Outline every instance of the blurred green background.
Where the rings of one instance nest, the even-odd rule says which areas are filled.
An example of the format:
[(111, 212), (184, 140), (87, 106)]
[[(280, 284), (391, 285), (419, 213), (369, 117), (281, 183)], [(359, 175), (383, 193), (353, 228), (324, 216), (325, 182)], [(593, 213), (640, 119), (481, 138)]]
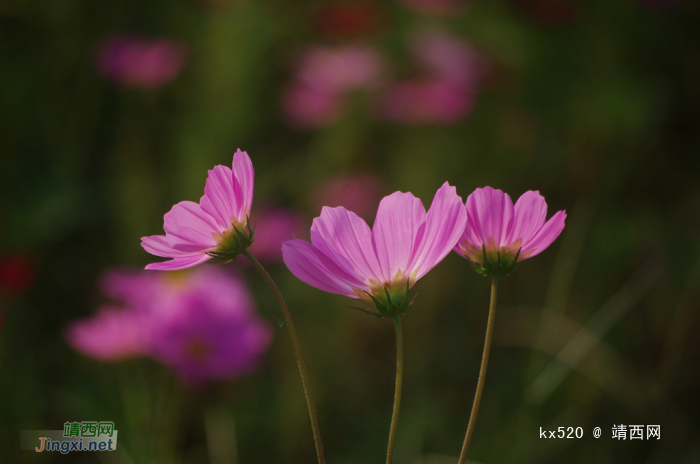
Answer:
[[(0, 256), (4, 259), (0, 303), (0, 461), (6, 462), (208, 463), (255, 463), (313, 463), (315, 452), (302, 390), (286, 329), (279, 327), (262, 369), (246, 377), (189, 389), (170, 370), (146, 358), (106, 364), (83, 357), (67, 345), (62, 333), (68, 321), (91, 315), (104, 300), (97, 285), (101, 272), (115, 266), (141, 267), (155, 260), (140, 247), (139, 237), (162, 233), (163, 216), (175, 202), (200, 199), (208, 168), (229, 163), (237, 147), (249, 152), (256, 170), (254, 210), (262, 204), (291, 209), (302, 216), (306, 230), (319, 212), (316, 186), (339, 176), (374, 175), (383, 185), (373, 202), (396, 190), (411, 191), (428, 206), (437, 188), (447, 179), (464, 199), (476, 188), (488, 185), (507, 191), (514, 200), (526, 190), (540, 190), (552, 212), (567, 209), (567, 227), (551, 247), (501, 281), (494, 344), (480, 413), (469, 457), (478, 463), (700, 463), (700, 348), (697, 337), (700, 296), (700, 3), (692, 1), (577, 0), (506, 0), (447, 2), (450, 12), (424, 12), (400, 2), (361, 2), (360, 15), (348, 23), (327, 12), (331, 2), (260, 0), (185, 1), (0, 0)], [(473, 271), (466, 260), (452, 253), (427, 276), (432, 282), (405, 318), (406, 361), (403, 399), (395, 459), (398, 464), (441, 464), (456, 461), (466, 428), (477, 379), (487, 315), (490, 282)], [(305, 286), (279, 262), (269, 266), (294, 315), (311, 378), (329, 464), (384, 462), (393, 396), (395, 357), (393, 324), (350, 309), (352, 301)], [(420, 28), (438, 29), (470, 43), (486, 63), (469, 113), (449, 124), (391, 122), (375, 116), (373, 90), (348, 93), (344, 114), (328, 124), (302, 130), (289, 123), (282, 110), (283, 91), (294, 79), (294, 57), (313, 43), (336, 47), (351, 43), (374, 48), (384, 57), (384, 82), (413, 72), (405, 37)], [(100, 43), (116, 33), (174, 40), (187, 46), (182, 72), (161, 85), (141, 88), (109, 78), (95, 66)], [(61, 429), (65, 420), (113, 420), (119, 432), (119, 451), (112, 453), (36, 453), (18, 450), (19, 430)], [(234, 262), (252, 289), (260, 314), (274, 322), (281, 318), (272, 296), (251, 267)], [(660, 424), (661, 440), (613, 441), (612, 424)], [(539, 439), (539, 429), (583, 427), (583, 439)], [(332, 4), (342, 12), (358, 3)], [(600, 440), (591, 435), (596, 425), (604, 431)]]

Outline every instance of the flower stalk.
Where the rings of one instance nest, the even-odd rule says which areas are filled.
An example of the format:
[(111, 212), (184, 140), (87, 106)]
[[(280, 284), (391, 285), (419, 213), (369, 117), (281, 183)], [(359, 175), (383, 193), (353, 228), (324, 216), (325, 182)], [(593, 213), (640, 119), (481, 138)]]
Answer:
[(322, 442), (318, 424), (317, 415), (310, 387), (310, 383), (304, 362), (299, 341), (290, 313), (282, 296), (272, 279), (263, 267), (251, 253), (247, 249), (243, 249), (240, 253), (246, 256), (268, 285), (275, 296), (281, 309), (289, 332), (298, 366), (300, 373), (311, 422), (317, 455), (319, 464), (325, 464)]
[(395, 394), (392, 418), (390, 429), (387, 457), (387, 464), (392, 464), (393, 460), (394, 448), (401, 398), (402, 388), (403, 366), (404, 362), (403, 355), (403, 339), (401, 321), (401, 314), (394, 314), (394, 321), (396, 333), (397, 355), (397, 364), (396, 377)]
[(497, 288), (498, 276), (493, 274), (492, 278), (490, 306), (484, 348), (478, 381), (471, 413), (465, 438), (459, 460), (459, 464), (464, 464), (466, 461), (467, 454), (473, 433), (484, 386), (494, 326), (497, 295)]

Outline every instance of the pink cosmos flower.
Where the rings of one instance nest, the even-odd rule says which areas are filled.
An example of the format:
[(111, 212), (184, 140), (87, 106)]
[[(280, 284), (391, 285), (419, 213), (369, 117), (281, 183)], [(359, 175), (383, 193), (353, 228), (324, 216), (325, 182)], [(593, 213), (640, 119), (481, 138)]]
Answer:
[(261, 356), (266, 350), (272, 339), (272, 331), (268, 323), (255, 315), (252, 299), (243, 283), (226, 272), (218, 265), (198, 269), (182, 282), (165, 290), (174, 297), (164, 299), (168, 306), (157, 305), (154, 310), (159, 323), (152, 328), (149, 345), (149, 355), (173, 369), (188, 383), (196, 383), (211, 378), (231, 378), (250, 372), (259, 365)]
[(125, 86), (141, 88), (152, 88), (157, 87), (177, 77), (183, 68), (187, 52), (186, 46), (176, 41), (163, 39), (154, 40), (135, 36), (117, 35), (109, 38), (103, 42), (98, 51), (97, 58), (97, 67), (100, 73), (112, 80)]
[[(293, 274), (306, 283), (324, 291), (375, 302), (379, 301), (389, 308), (392, 302), (403, 302), (408, 305), (406, 295), (409, 288), (442, 260), (456, 244), (466, 225), (466, 214), (456, 190), (446, 182), (436, 193), (430, 209), (427, 213), (421, 201), (410, 193), (396, 192), (384, 198), (380, 203), (372, 231), (365, 221), (343, 207), (323, 208), (320, 217), (314, 219), (311, 231), (311, 243), (301, 240), (293, 240), (284, 243), (282, 248), (284, 262)], [(381, 315), (393, 315), (385, 312), (376, 304)]]
[(214, 255), (226, 255), (234, 259), (242, 246), (250, 246), (251, 235), (243, 237), (247, 244), (240, 245), (241, 235), (248, 225), (248, 218), (252, 204), (253, 196), (254, 173), (252, 163), (247, 153), (239, 150), (234, 154), (232, 169), (220, 165), (209, 171), (204, 194), (199, 203), (184, 201), (177, 204), (164, 216), (164, 227), (165, 235), (156, 235), (142, 238), (142, 246), (148, 252), (157, 256), (173, 258), (169, 261), (148, 264), (145, 269), (162, 270), (178, 270), (192, 267), (207, 261)]
[(66, 338), (72, 347), (83, 355), (102, 361), (115, 361), (126, 358), (146, 355), (149, 331), (152, 327), (152, 318), (145, 314), (113, 306), (106, 306), (101, 308), (93, 318), (73, 322), (66, 328)]
[(163, 275), (123, 269), (113, 269), (104, 273), (99, 281), (102, 292), (112, 300), (121, 304), (108, 304), (101, 307), (93, 317), (72, 322), (66, 327), (65, 336), (71, 346), (84, 355), (101, 361), (113, 361), (147, 354), (150, 334), (155, 321), (152, 309), (165, 295), (164, 289), (166, 285)]
[(93, 317), (72, 322), (67, 327), (65, 333), (66, 339), (73, 348), (86, 356), (102, 361), (115, 361), (126, 358), (147, 355), (152, 331), (154, 327), (160, 321), (155, 316), (155, 308), (169, 308), (172, 304), (171, 299), (176, 295), (171, 291), (177, 287), (176, 280), (170, 279), (162, 274), (124, 269), (113, 269), (104, 273), (100, 279), (100, 287), (103, 293), (115, 303), (103, 305)]
[(459, 254), (467, 258), (478, 272), (488, 275), (492, 274), (505, 275), (513, 271), (517, 262), (537, 255), (549, 246), (559, 235), (563, 229), (566, 216), (565, 211), (558, 211), (546, 223), (547, 205), (544, 198), (536, 191), (525, 192), (514, 205), (508, 194), (490, 187), (476, 189), (467, 199), (465, 204), (468, 220), (464, 233), (454, 249)]
[(121, 270), (108, 272), (102, 280), (103, 291), (124, 305), (111, 304), (103, 306), (93, 318), (73, 322), (66, 329), (66, 338), (70, 345), (86, 356), (103, 361), (112, 361), (135, 356), (150, 356), (173, 368), (190, 384), (209, 378), (229, 378), (247, 373), (258, 365), (262, 354), (270, 344), (272, 332), (268, 324), (255, 314), (251, 297), (240, 281), (220, 268), (213, 266), (184, 273), (168, 274)]

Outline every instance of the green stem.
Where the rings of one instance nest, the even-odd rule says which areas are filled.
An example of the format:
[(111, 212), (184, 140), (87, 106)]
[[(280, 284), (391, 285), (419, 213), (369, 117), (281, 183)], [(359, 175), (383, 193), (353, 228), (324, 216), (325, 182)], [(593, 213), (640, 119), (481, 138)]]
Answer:
[(310, 387), (310, 383), (303, 359), (301, 349), (296, 331), (291, 316), (280, 292), (269, 275), (260, 263), (246, 249), (241, 253), (246, 256), (264, 279), (274, 294), (281, 309), (289, 332), (301, 377), (312, 427), (318, 460), (318, 464), (325, 464), (323, 449), (318, 423), (317, 415)]
[(497, 291), (497, 276), (492, 276), (491, 297), (487, 327), (484, 347), (480, 371), (475, 395), (470, 418), (465, 438), (459, 460), (459, 464), (465, 464), (467, 453), (475, 426), (476, 419), (479, 407), (484, 386), (487, 367), (494, 326)]
[(398, 420), (401, 399), (403, 370), (403, 341), (401, 321), (401, 315), (395, 315), (394, 320), (396, 333), (397, 355), (397, 360), (396, 381), (394, 402), (387, 454), (387, 464), (392, 464), (393, 460), (395, 438)]

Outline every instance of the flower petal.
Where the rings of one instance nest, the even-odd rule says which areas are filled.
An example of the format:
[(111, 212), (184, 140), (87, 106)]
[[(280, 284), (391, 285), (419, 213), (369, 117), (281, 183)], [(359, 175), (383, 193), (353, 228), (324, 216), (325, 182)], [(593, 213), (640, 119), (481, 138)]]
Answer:
[(565, 225), (565, 221), (566, 215), (565, 211), (557, 211), (534, 236), (527, 245), (527, 249), (524, 245), (521, 253), (527, 258), (535, 256), (543, 251), (559, 236)]
[(311, 241), (314, 247), (333, 261), (348, 274), (354, 276), (360, 281), (368, 283), (368, 278), (377, 281), (382, 280), (382, 273), (372, 243), (372, 232), (366, 222), (355, 214), (342, 207), (333, 208), (323, 207), (320, 217), (315, 218), (311, 230)]
[(471, 215), (468, 214), (465, 204), (464, 208), (467, 215), (467, 220), (463, 234), (454, 249), (459, 254), (465, 257), (465, 253), (462, 245), (465, 244), (465, 248), (477, 250), (481, 253), (483, 241), (481, 237), (480, 232), (477, 228), (478, 221), (472, 220)]
[(523, 250), (528, 249), (529, 241), (542, 227), (545, 222), (547, 210), (547, 205), (543, 196), (540, 195), (538, 191), (529, 191), (521, 195), (514, 207), (514, 214), (513, 225), (506, 241), (503, 245), (507, 248), (513, 242), (522, 239), (521, 246)]
[(409, 272), (417, 271), (415, 279), (420, 279), (443, 259), (455, 246), (463, 234), (467, 223), (467, 215), (461, 199), (456, 192), (456, 188), (445, 182), (436, 193), (427, 215), (424, 233), (414, 252)]
[(213, 170), (208, 171), (208, 175), (205, 188), (205, 195), (201, 197), (200, 202), (202, 210), (212, 216), (216, 222), (220, 232), (226, 231), (231, 229), (231, 222), (236, 213), (235, 209), (237, 204), (234, 192), (232, 171), (227, 166), (215, 166)]
[(203, 251), (218, 245), (212, 234), (213, 232), (222, 233), (213, 217), (203, 211), (198, 203), (188, 201), (184, 201), (175, 205), (164, 217), (164, 229), (166, 233), (166, 239), (171, 247), (178, 250), (188, 252)]
[(253, 201), (254, 179), (254, 172), (252, 163), (247, 153), (238, 149), (233, 158), (232, 173), (232, 182), (235, 202), (234, 215), (239, 224), (244, 224), (247, 216), (249, 216)]
[(426, 216), (425, 209), (421, 201), (410, 193), (396, 192), (382, 199), (378, 209), (373, 229), (373, 236), (375, 249), (382, 271), (382, 276), (385, 283), (391, 282), (399, 270), (407, 273), (414, 246), (422, 232)]
[(474, 191), (467, 199), (466, 204), (466, 208), (470, 225), (480, 239), (481, 243), (488, 245), (492, 237), (494, 246), (499, 247), (503, 245), (510, 229), (512, 225), (513, 215), (513, 203), (509, 196), (502, 191), (487, 186), (483, 189), (479, 188)]
[(141, 238), (141, 246), (149, 253), (156, 256), (173, 258), (180, 257), (186, 257), (201, 254), (198, 252), (187, 252), (175, 249), (170, 246), (165, 235), (154, 235)]
[(204, 253), (197, 254), (187, 257), (180, 257), (167, 261), (148, 264), (144, 269), (151, 270), (165, 270), (169, 271), (176, 270), (180, 270), (190, 268), (207, 261), (212, 257)]
[(146, 354), (150, 323), (148, 316), (135, 311), (108, 306), (102, 308), (94, 317), (73, 322), (65, 329), (65, 338), (72, 347), (81, 353), (92, 358), (103, 361), (114, 361), (125, 358)]
[(351, 276), (337, 266), (332, 260), (316, 249), (309, 243), (302, 240), (297, 239), (282, 243), (283, 261), (294, 275), (307, 284), (324, 291), (343, 295), (353, 298), (359, 298), (353, 289), (368, 290), (367, 286), (362, 282)]

